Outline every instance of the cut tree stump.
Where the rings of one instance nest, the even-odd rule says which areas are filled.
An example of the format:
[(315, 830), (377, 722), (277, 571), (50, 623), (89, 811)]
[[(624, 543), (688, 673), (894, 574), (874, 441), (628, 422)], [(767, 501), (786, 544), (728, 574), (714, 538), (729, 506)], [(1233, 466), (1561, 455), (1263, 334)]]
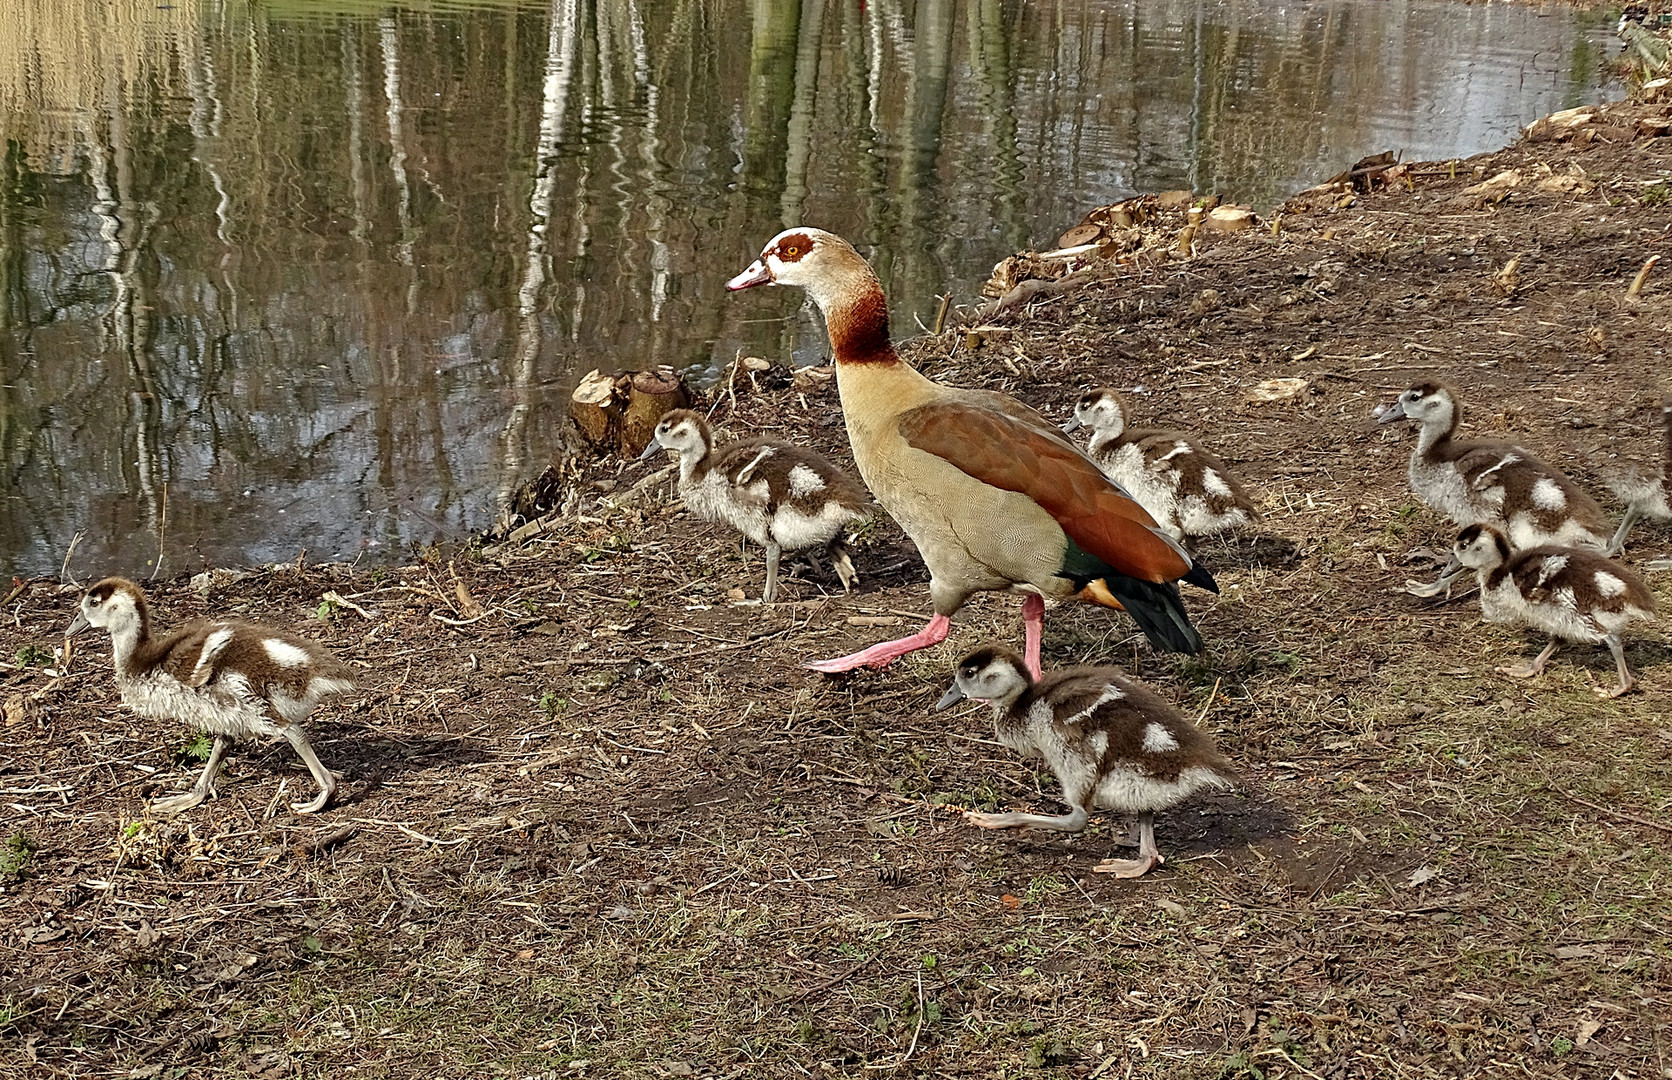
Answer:
[(594, 369), (581, 379), (571, 396), (570, 413), (583, 437), (590, 445), (603, 453), (616, 448), (624, 406), (617, 392), (615, 378)]
[(624, 456), (636, 457), (649, 445), (658, 422), (668, 412), (690, 406), (690, 393), (672, 367), (662, 366), (653, 370), (641, 371), (631, 376), (627, 393), (627, 401), (620, 428), (619, 446)]

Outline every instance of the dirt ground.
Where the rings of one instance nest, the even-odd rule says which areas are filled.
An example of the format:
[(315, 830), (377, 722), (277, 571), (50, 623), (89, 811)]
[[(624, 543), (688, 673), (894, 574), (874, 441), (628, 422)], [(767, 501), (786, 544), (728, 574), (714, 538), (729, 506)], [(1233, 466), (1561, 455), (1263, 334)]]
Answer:
[[(360, 691), (316, 713), (313, 744), (346, 781), (338, 804), (315, 818), (287, 810), (312, 784), (284, 745), (235, 751), (217, 801), (168, 821), (146, 816), (145, 799), (189, 784), (203, 746), (180, 728), (135, 719), (118, 704), (105, 641), (90, 630), (67, 674), (51, 665), (77, 594), (54, 580), (30, 582), (4, 602), (0, 662), (0, 1075), (11, 1077), (694, 1077), (876, 1075), (963, 1077), (1672, 1077), (1672, 645), (1664, 622), (1627, 642), (1643, 690), (1609, 703), (1591, 693), (1614, 677), (1604, 649), (1563, 648), (1542, 678), (1523, 682), (1493, 672), (1538, 644), (1480, 620), (1472, 599), (1422, 601), (1396, 591), (1449, 544), (1450, 528), (1406, 489), (1407, 426), (1376, 427), (1371, 411), (1415, 379), (1446, 376), (1468, 397), (1467, 431), (1519, 439), (1601, 496), (1610, 467), (1657, 460), (1660, 392), (1671, 388), (1672, 265), (1628, 301), (1627, 286), (1672, 229), (1672, 140), (1654, 133), (1666, 107), (1620, 104), (1569, 139), (1532, 141), (1355, 197), (1316, 192), (1287, 206), (1279, 228), (1206, 238), (1196, 258), (1129, 270), (1011, 316), (972, 350), (961, 330), (908, 344), (907, 357), (946, 382), (1006, 389), (1058, 417), (1087, 385), (1143, 386), (1141, 418), (1195, 429), (1243, 474), (1266, 512), (1257, 533), (1203, 551), (1224, 592), (1184, 594), (1210, 651), (1191, 659), (1152, 653), (1122, 614), (1071, 606), (1047, 617), (1046, 663), (1119, 662), (1155, 685), (1214, 735), (1250, 778), (1249, 791), (1194, 800), (1158, 820), (1166, 867), (1131, 883), (1089, 872), (1123, 832), (1106, 814), (1081, 837), (979, 833), (952, 807), (1058, 807), (1054, 780), (995, 745), (984, 708), (931, 713), (957, 655), (985, 638), (1020, 641), (1018, 598), (979, 597), (955, 620), (952, 640), (882, 671), (831, 679), (797, 665), (912, 630), (924, 613), (926, 572), (901, 533), (885, 521), (860, 538), (853, 596), (803, 566), (776, 607), (759, 606), (760, 554), (682, 512), (660, 484), (632, 492), (652, 465), (590, 464), (571, 518), (546, 538), (387, 568), (306, 565), (150, 590), (164, 624), (199, 615), (254, 617), (320, 638), (360, 671)], [(771, 432), (847, 456), (834, 385), (766, 375), (717, 412), (727, 433)], [(1668, 554), (1672, 531), (1640, 524), (1627, 561)], [(1496, 204), (1464, 189), (1512, 168), (1525, 179)], [(1285, 376), (1306, 381), (1293, 399), (1255, 403), (1252, 387)], [(1672, 611), (1672, 574), (1648, 579)]]

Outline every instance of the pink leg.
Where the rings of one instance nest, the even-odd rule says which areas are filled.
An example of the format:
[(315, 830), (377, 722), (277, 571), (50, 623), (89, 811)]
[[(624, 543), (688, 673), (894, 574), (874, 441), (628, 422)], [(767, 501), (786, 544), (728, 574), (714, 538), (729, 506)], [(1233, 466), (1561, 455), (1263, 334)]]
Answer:
[(848, 656), (805, 664), (809, 669), (830, 673), (846, 672), (863, 666), (881, 668), (897, 657), (937, 644), (949, 635), (950, 621), (948, 616), (935, 614), (923, 630), (912, 636), (878, 644)]
[(1042, 596), (1030, 592), (1025, 598), (1023, 611), (1025, 638), (1025, 663), (1032, 677), (1036, 681), (1042, 677), (1041, 651), (1043, 630), (1044, 600)]

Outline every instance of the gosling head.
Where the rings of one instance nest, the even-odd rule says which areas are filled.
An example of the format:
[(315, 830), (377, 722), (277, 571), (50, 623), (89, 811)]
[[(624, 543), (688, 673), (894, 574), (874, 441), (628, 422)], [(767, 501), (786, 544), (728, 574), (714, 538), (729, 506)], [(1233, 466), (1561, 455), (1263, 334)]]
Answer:
[(665, 414), (655, 428), (652, 439), (640, 456), (641, 461), (650, 457), (660, 448), (691, 461), (701, 460), (711, 450), (713, 441), (712, 431), (707, 422), (699, 413), (680, 408)]
[(1097, 437), (1116, 438), (1123, 433), (1127, 423), (1127, 408), (1123, 397), (1115, 389), (1104, 387), (1088, 391), (1079, 398), (1075, 405), (1072, 420), (1063, 425), (1064, 431), (1074, 431), (1082, 427), (1090, 428)]
[(77, 616), (66, 631), (66, 639), (90, 625), (105, 629), (114, 636), (140, 631), (148, 617), (147, 603), (142, 592), (137, 585), (123, 578), (112, 577), (103, 580), (92, 586), (82, 598)]
[(953, 684), (936, 705), (937, 710), (945, 709), (966, 698), (988, 702), (1001, 709), (1007, 709), (1033, 682), (1022, 656), (1003, 646), (991, 644), (977, 649), (960, 660), (955, 668)]
[(1505, 533), (1492, 525), (1476, 524), (1467, 527), (1461, 531), (1453, 547), (1452, 560), (1462, 566), (1479, 571), (1491, 571), (1507, 562), (1513, 554), (1513, 548)]
[(1455, 423), (1459, 409), (1456, 396), (1449, 386), (1435, 382), (1424, 382), (1412, 386), (1401, 394), (1394, 404), (1379, 416), (1378, 423), (1385, 424), (1404, 419), (1414, 420), (1425, 427), (1432, 426), (1448, 428)]

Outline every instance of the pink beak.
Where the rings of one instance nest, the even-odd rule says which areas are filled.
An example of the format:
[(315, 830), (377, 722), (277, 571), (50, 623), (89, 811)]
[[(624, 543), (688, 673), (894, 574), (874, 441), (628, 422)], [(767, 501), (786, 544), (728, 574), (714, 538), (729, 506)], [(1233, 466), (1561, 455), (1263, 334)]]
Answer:
[(771, 272), (763, 260), (758, 259), (745, 270), (725, 283), (725, 288), (729, 291), (736, 291), (759, 285), (774, 283)]

